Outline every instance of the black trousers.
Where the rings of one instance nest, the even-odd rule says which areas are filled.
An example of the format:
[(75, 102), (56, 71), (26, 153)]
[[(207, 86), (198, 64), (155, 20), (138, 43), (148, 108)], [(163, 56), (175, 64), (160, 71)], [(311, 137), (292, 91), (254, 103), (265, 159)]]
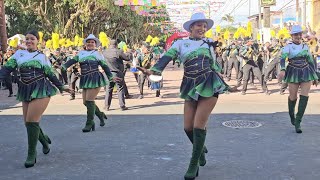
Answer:
[(278, 69), (277, 67), (280, 62), (280, 60), (281, 59), (278, 58), (274, 59), (270, 62), (268, 63), (266, 69), (265, 67), (264, 77), (264, 81), (268, 81), (270, 74), (271, 76), (273, 72), (276, 71), (277, 71), (277, 74), (280, 74), (278, 73)]
[(224, 67), (225, 69), (224, 64), (222, 57), (223, 56), (218, 56), (217, 58), (217, 62), (218, 62), (222, 69), (222, 72), (220, 73), (224, 72)]
[[(237, 86), (240, 86), (242, 81), (243, 81), (243, 68), (240, 68), (239, 71), (237, 79)], [(254, 84), (254, 79), (255, 77), (253, 73), (253, 72), (252, 68), (249, 73), (249, 78), (250, 84)]]
[(239, 71), (239, 69), (240, 63), (236, 57), (230, 57), (228, 61), (228, 66), (227, 75), (227, 79), (231, 79), (232, 68), (234, 67), (236, 71), (236, 77), (238, 77)]
[(262, 86), (263, 91), (265, 91), (267, 90), (266, 83), (263, 81), (261, 72), (258, 66), (251, 60), (246, 64), (243, 67), (243, 87), (242, 91), (246, 92), (248, 83), (250, 76), (250, 72), (252, 69), (253, 74), (259, 81)]
[(10, 74), (8, 77), (4, 79), (4, 82), (7, 89), (8, 87), (9, 93), (9, 94), (13, 94), (12, 81), (12, 77)]
[(125, 66), (125, 68), (123, 74), (124, 78), (123, 79), (124, 93), (125, 97), (127, 97), (131, 94), (129, 94), (127, 86), (125, 81), (125, 77), (127, 70), (131, 67), (129, 66)]
[[(68, 82), (69, 88), (73, 90), (77, 89), (76, 88), (77, 85), (79, 88), (79, 82), (78, 80), (80, 79), (80, 75), (76, 72), (67, 72)], [(73, 97), (75, 97), (75, 92), (71, 93), (70, 95)]]
[(140, 95), (143, 95), (143, 90), (145, 81), (147, 76), (144, 74), (142, 73), (138, 75), (138, 85), (140, 93)]
[(223, 66), (223, 73), (224, 77), (227, 77), (228, 67), (228, 60), (227, 56), (222, 56)]
[(67, 71), (63, 70), (59, 68), (54, 68), (54, 73), (59, 80), (64, 84), (67, 84), (68, 82)]
[[(139, 86), (140, 95), (143, 95), (144, 89), (143, 91), (145, 81), (147, 78), (148, 77), (144, 74), (142, 73), (138, 75), (138, 88)], [(159, 97), (160, 95), (160, 90), (156, 90), (156, 97)], [(149, 88), (150, 84), (148, 81), (148, 86)]]
[[(244, 63), (243, 58), (239, 56), (237, 56), (239, 63), (239, 72), (237, 78), (237, 86), (240, 86), (242, 81), (243, 81), (243, 64), (241, 63)], [(250, 73), (249, 78), (250, 78), (249, 80), (251, 84), (254, 84), (254, 75), (252, 69), (251, 69), (249, 73)]]
[(117, 88), (117, 93), (119, 101), (120, 108), (125, 106), (124, 83), (124, 76), (122, 72), (112, 72), (113, 77), (117, 77), (122, 78), (122, 81), (116, 82), (111, 82), (106, 86), (106, 90), (105, 101), (105, 107), (110, 107), (112, 99), (112, 97), (114, 86), (118, 87)]

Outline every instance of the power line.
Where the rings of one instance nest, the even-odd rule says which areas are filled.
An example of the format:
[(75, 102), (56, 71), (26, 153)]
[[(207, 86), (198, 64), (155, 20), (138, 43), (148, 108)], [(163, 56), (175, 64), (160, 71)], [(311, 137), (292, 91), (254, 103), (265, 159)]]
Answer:
[(292, 0), (286, 4), (277, 11), (280, 11), (292, 2), (294, 1)]
[(220, 15), (216, 16), (215, 20), (218, 21), (220, 18), (221, 20), (222, 14), (226, 9), (228, 6), (229, 8), (229, 4), (230, 6), (232, 2), (231, 1), (233, 0), (227, 0), (225, 4), (226, 5), (224, 5), (222, 10), (221, 11), (220, 9), (218, 14)]
[[(222, 21), (222, 16), (223, 18), (222, 13), (220, 17), (219, 16), (220, 20), (219, 25)], [(238, 5), (244, 0), (239, 1), (239, 2), (235, 7), (234, 9), (238, 7)], [(232, 14), (230, 13), (225, 13), (228, 14)], [(231, 2), (231, 1), (230, 0), (230, 2)], [(225, 9), (224, 8), (224, 10), (225, 10)], [(223, 12), (224, 12), (224, 11), (223, 10)]]
[[(240, 4), (241, 4), (241, 7), (243, 4), (246, 3), (248, 0), (245, 1), (244, 3), (242, 3), (243, 2), (243, 0), (239, 1), (239, 3), (234, 7), (230, 13), (227, 13), (227, 14), (230, 14), (234, 12), (235, 9), (238, 8)], [(221, 18), (219, 24), (222, 22), (222, 19)], [(242, 3), (242, 4), (241, 3)]]
[[(230, 14), (234, 12), (236, 8), (238, 8), (240, 3), (242, 2), (240, 1), (238, 5), (228, 14)], [(240, 5), (241, 6), (248, 2), (248, 0), (247, 0)]]

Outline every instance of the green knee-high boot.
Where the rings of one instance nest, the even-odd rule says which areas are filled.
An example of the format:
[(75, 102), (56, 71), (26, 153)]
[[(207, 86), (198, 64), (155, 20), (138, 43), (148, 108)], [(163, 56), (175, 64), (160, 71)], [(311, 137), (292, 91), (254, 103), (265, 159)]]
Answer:
[(36, 157), (37, 155), (36, 148), (39, 136), (40, 129), (39, 124), (38, 122), (26, 122), (25, 125), (27, 130), (28, 138), (28, 155), (24, 165), (25, 165), (26, 168), (33, 167), (36, 162)]
[(49, 143), (50, 145), (51, 143), (51, 141), (49, 137), (43, 133), (42, 129), (40, 128), (39, 136), (39, 140), (42, 145), (43, 145), (43, 149), (42, 150), (44, 154), (48, 154), (50, 151)]
[(294, 125), (295, 123), (295, 108), (297, 99), (293, 100), (295, 101), (290, 100), (290, 98), (288, 98), (288, 105), (289, 115), (291, 120), (291, 124)]
[(84, 132), (90, 132), (91, 130), (94, 131), (95, 129), (94, 117), (95, 113), (95, 102), (93, 101), (86, 101), (87, 113), (87, 119), (85, 127), (81, 130)]
[(108, 120), (107, 119), (107, 115), (106, 117), (105, 113), (101, 112), (99, 108), (97, 107), (99, 106), (95, 106), (95, 115), (99, 118), (100, 122), (100, 126), (103, 127), (105, 124), (104, 119)]
[[(202, 152), (200, 157), (199, 160), (199, 165), (201, 166), (205, 166), (206, 162), (205, 153), (208, 153), (208, 151), (205, 145), (203, 148), (203, 152)], [(192, 144), (193, 144), (193, 131), (190, 131), (184, 130), (189, 139)]]
[(186, 179), (184, 180), (188, 180), (195, 179), (196, 176), (198, 176), (199, 166), (199, 159), (201, 155), (202, 154), (206, 136), (206, 130), (194, 128), (193, 133), (193, 148), (192, 155), (188, 169), (184, 177)]
[[(105, 113), (101, 112), (97, 105), (95, 105), (95, 115), (99, 118), (100, 122), (100, 126), (103, 127), (105, 124), (104, 120), (105, 118), (107, 121), (107, 117)], [(86, 106), (86, 103), (83, 104)]]
[(306, 109), (309, 97), (307, 96), (300, 95), (300, 97), (298, 107), (298, 111), (296, 115), (295, 123), (295, 127), (296, 133), (302, 133), (301, 127), (300, 124), (302, 120), (303, 114), (304, 116), (305, 109)]

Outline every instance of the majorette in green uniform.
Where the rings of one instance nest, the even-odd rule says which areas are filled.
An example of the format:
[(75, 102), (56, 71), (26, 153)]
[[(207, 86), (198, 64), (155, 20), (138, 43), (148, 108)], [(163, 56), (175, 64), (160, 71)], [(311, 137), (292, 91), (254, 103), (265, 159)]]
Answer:
[(40, 120), (50, 100), (50, 97), (56, 94), (58, 88), (60, 92), (64, 90), (69, 92), (69, 90), (65, 89), (61, 82), (57, 78), (54, 73), (48, 58), (41, 52), (37, 50), (37, 46), (39, 38), (39, 35), (37, 31), (31, 31), (26, 34), (26, 40), (27, 50), (18, 50), (0, 70), (0, 79), (6, 78), (13, 70), (18, 69), (20, 76), (18, 87), (17, 100), (22, 101), (24, 120), (28, 136), (28, 154), (27, 159), (24, 164), (26, 168), (32, 167), (36, 162), (36, 151), (37, 141), (39, 140), (43, 146), (43, 153), (47, 155), (50, 151), (49, 145), (51, 141), (49, 137), (45, 135), (39, 125)]
[(146, 74), (161, 74), (168, 63), (172, 60), (176, 61), (178, 58), (184, 69), (184, 74), (180, 89), (180, 97), (185, 99), (184, 108), (184, 129), (186, 134), (193, 145), (192, 155), (187, 172), (184, 177), (186, 179), (194, 179), (198, 176), (199, 166), (203, 166), (206, 164), (205, 153), (208, 153), (207, 149), (204, 145), (206, 137), (206, 125), (212, 110), (215, 107), (219, 94), (229, 90), (233, 91), (235, 89), (229, 87), (223, 80), (220, 73), (221, 72), (221, 68), (216, 59), (214, 48), (217, 42), (214, 42), (210, 39), (204, 37), (205, 32), (213, 26), (213, 22), (211, 19), (207, 19), (203, 13), (196, 13), (192, 15), (191, 20), (185, 22), (183, 26), (186, 31), (190, 32), (190, 37), (186, 39), (182, 39), (175, 42), (172, 46), (157, 62), (150, 70), (143, 68), (137, 68)]
[[(281, 70), (280, 77), (284, 77), (284, 81), (289, 84), (290, 94), (288, 100), (288, 107), (292, 125), (294, 125), (297, 133), (302, 133), (300, 124), (306, 108), (308, 101), (309, 97), (308, 95), (312, 81), (317, 81), (318, 79), (316, 72), (315, 64), (309, 49), (308, 45), (301, 42), (302, 38), (302, 29), (300, 25), (296, 25), (292, 27), (292, 28), (290, 33), (292, 37), (292, 42), (283, 47), (280, 60)], [(300, 98), (298, 107), (298, 111), (295, 117), (295, 107), (297, 99), (297, 95), (299, 87), (301, 88)]]
[(106, 115), (102, 112), (100, 110), (95, 104), (94, 100), (101, 87), (107, 86), (107, 81), (104, 76), (99, 70), (99, 66), (102, 68), (110, 81), (114, 79), (105, 61), (103, 56), (96, 48), (100, 43), (99, 39), (97, 39), (94, 35), (90, 34), (83, 42), (86, 46), (86, 50), (81, 51), (73, 58), (67, 61), (62, 67), (66, 69), (72, 65), (76, 63), (80, 64), (81, 71), (80, 82), (80, 88), (83, 89), (83, 100), (84, 104), (87, 108), (87, 117), (86, 126), (81, 131), (86, 132), (95, 131), (94, 114), (100, 119), (100, 127), (105, 125), (104, 119), (107, 119)]

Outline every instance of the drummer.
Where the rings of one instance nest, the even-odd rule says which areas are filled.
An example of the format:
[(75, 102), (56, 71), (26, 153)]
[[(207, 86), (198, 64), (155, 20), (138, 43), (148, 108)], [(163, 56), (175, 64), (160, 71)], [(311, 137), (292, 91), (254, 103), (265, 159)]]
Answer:
[[(138, 65), (141, 67), (146, 68), (144, 69), (149, 69), (151, 66), (152, 53), (150, 53), (150, 49), (151, 49), (150, 45), (144, 42), (143, 41), (141, 48), (137, 50), (136, 54), (137, 54)], [(143, 99), (144, 97), (144, 95), (143, 90), (145, 81), (147, 77), (146, 75), (140, 72), (139, 71), (138, 80), (138, 85), (140, 93), (139, 99)]]
[[(154, 47), (152, 51), (153, 53), (152, 59), (151, 62), (151, 66), (155, 65), (160, 58), (163, 51), (164, 50), (160, 47)], [(160, 90), (163, 86), (163, 80), (161, 77), (161, 80), (157, 82), (156, 81), (157, 85), (155, 86), (150, 85), (150, 89), (152, 90), (156, 90), (156, 97), (161, 97), (162, 99), (162, 96), (160, 96)], [(148, 80), (152, 81), (150, 82), (151, 84), (154, 83), (151, 78)]]

